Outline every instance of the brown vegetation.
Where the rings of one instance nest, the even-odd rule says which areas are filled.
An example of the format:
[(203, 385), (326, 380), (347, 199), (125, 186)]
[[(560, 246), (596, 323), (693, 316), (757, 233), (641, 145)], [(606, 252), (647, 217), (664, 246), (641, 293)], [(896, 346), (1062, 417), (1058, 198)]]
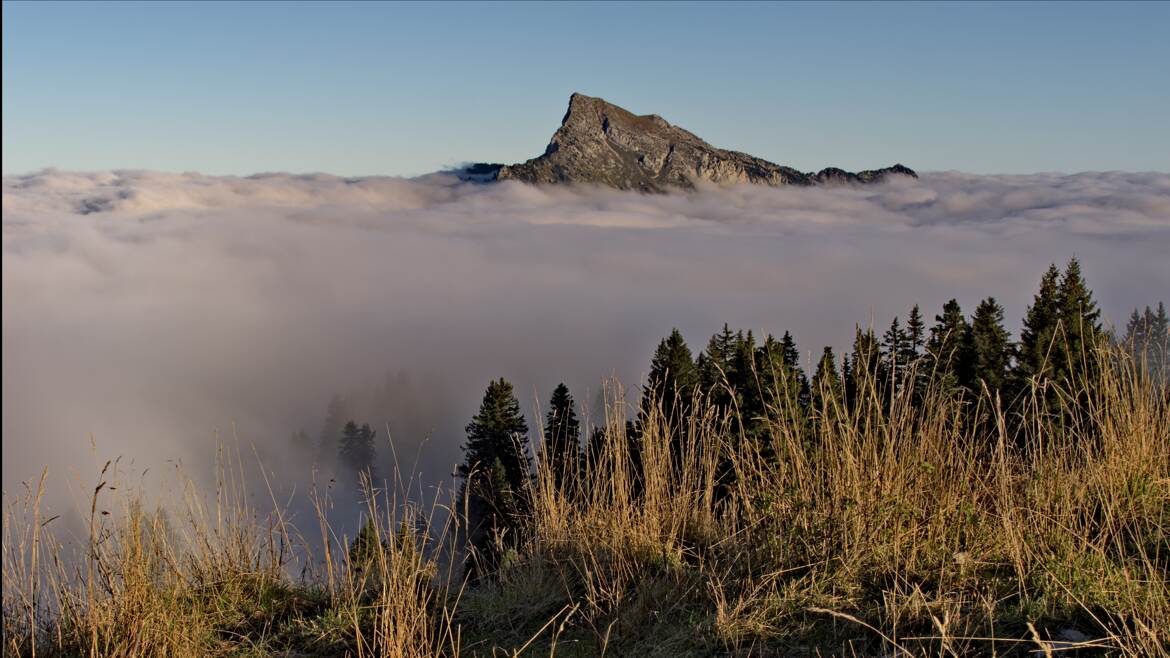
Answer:
[[(60, 544), (39, 512), (38, 487), (4, 501), (4, 655), (39, 656), (639, 656), (906, 655), (923, 656), (1103, 654), (1134, 657), (1168, 655), (1170, 620), (1170, 395), (1114, 352), (1101, 353), (1104, 363), (1079, 390), (1033, 390), (1033, 400), (1009, 415), (990, 395), (973, 402), (933, 389), (916, 405), (912, 390), (839, 409), (833, 396), (804, 423), (778, 409), (762, 437), (740, 436), (734, 412), (719, 415), (698, 399), (684, 423), (651, 410), (636, 442), (627, 441), (624, 395), (614, 386), (602, 448), (587, 465), (586, 486), (561, 489), (542, 467), (533, 483), (525, 536), (505, 551), (498, 570), (470, 586), (450, 551), (462, 538), (458, 515), (432, 508), (429, 519), (393, 495), (374, 496), (363, 516), (376, 520), (359, 546), (334, 535), (324, 518), (328, 500), (318, 500), (320, 528), (326, 551), (313, 557), (303, 555), (304, 540), (278, 509), (263, 515), (244, 504), (242, 477), (226, 468), (213, 504), (188, 491), (185, 505), (163, 511), (103, 482), (94, 489), (89, 538), (79, 548)], [(669, 450), (673, 440), (685, 448), (676, 459)], [(124, 493), (121, 510), (103, 514)]]

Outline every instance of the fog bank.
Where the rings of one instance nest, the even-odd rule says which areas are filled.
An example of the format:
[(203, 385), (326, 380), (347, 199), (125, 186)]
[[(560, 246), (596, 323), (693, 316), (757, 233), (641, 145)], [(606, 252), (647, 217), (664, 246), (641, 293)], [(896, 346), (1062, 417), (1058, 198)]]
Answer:
[(1013, 337), (1044, 268), (1076, 255), (1108, 319), (1123, 323), (1130, 310), (1170, 296), (1170, 175), (1154, 173), (1000, 176), (935, 173), (870, 187), (796, 189), (747, 186), (654, 196), (600, 189), (536, 188), (517, 183), (476, 185), (440, 175), (408, 179), (265, 174), (244, 178), (129, 171), (86, 173), (49, 171), (3, 179), (3, 484), (9, 493), (47, 464), (59, 475), (75, 471), (90, 485), (104, 459), (120, 455), (140, 469), (178, 459), (201, 467), (214, 458), (214, 437), (255, 445), (275, 470), (308, 467), (289, 458), (289, 434), (302, 428), (316, 440), (332, 395), (347, 395), (354, 418), (378, 429), (381, 454), (387, 426), (407, 468), (429, 434), (418, 464), (426, 483), (445, 478), (459, 458), (463, 431), (489, 379), (502, 376), (515, 383), (528, 412), (562, 379), (588, 408), (603, 377), (614, 375), (635, 386), (658, 339), (678, 325), (695, 351), (725, 322), (762, 333), (791, 330), (807, 360), (825, 345), (845, 346), (856, 323), (884, 326), (919, 302), (929, 320), (951, 296), (969, 313), (980, 298), (994, 294), (1005, 306)]

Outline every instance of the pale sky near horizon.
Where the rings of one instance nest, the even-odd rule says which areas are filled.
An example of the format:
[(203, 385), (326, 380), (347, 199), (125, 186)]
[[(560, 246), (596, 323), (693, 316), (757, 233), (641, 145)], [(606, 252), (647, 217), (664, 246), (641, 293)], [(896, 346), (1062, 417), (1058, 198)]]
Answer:
[(739, 150), (808, 171), (832, 165), (856, 170), (901, 162), (917, 169), (999, 173), (1103, 170), (1170, 171), (1170, 3), (686, 4), (64, 3), (3, 3), (3, 172), (10, 175), (51, 167), (74, 170), (145, 169), (231, 175), (269, 171), (415, 175), (470, 161), (515, 162), (540, 154), (560, 121), (571, 91), (601, 96), (636, 113), (656, 113), (721, 147)]

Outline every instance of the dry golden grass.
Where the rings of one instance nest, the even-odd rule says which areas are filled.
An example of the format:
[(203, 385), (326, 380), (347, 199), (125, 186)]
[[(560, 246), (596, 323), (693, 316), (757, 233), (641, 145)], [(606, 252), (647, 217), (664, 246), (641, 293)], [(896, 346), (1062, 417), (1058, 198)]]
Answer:
[[(225, 467), (213, 506), (195, 491), (164, 512), (125, 496), (122, 509), (103, 517), (113, 498), (104, 482), (94, 492), (88, 539), (79, 546), (62, 546), (40, 514), (38, 487), (4, 501), (4, 654), (16, 656), (479, 656), (1068, 655), (1165, 656), (1170, 634), (1170, 394), (1113, 354), (1101, 354), (1106, 366), (1079, 390), (1039, 389), (1009, 414), (990, 395), (971, 403), (934, 389), (916, 406), (909, 391), (885, 398), (873, 383), (854, 405), (816, 410), (810, 420), (778, 407), (760, 436), (743, 435), (734, 409), (720, 414), (700, 400), (682, 423), (652, 410), (636, 443), (628, 441), (621, 387), (613, 387), (602, 450), (588, 465), (581, 488), (559, 489), (547, 469), (538, 467), (525, 537), (507, 553), (497, 573), (469, 587), (450, 552), (460, 539), (460, 524), (419, 518), (421, 511), (391, 495), (373, 496), (365, 511), (384, 549), (355, 559), (325, 521), (328, 500), (316, 500), (323, 555), (305, 556), (306, 543), (278, 509), (262, 514), (244, 504), (243, 474)], [(295, 563), (311, 565), (305, 578), (292, 578)], [(671, 441), (685, 448), (672, 458)]]

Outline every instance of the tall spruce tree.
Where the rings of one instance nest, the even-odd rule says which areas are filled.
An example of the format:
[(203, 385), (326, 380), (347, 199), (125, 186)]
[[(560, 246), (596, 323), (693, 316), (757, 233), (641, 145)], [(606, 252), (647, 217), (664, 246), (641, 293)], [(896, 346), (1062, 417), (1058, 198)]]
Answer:
[(818, 363), (810, 387), (810, 417), (823, 419), (836, 413), (836, 408), (842, 401), (842, 383), (836, 367), (836, 358), (831, 347), (826, 346)]
[(913, 361), (921, 355), (921, 351), (925, 345), (926, 333), (926, 326), (922, 316), (918, 305), (916, 304), (911, 310), (907, 320), (906, 333), (907, 340), (905, 346), (906, 350), (905, 355), (909, 361)]
[(1121, 341), (1121, 346), (1131, 357), (1142, 373), (1150, 376), (1160, 385), (1165, 383), (1169, 379), (1167, 369), (1170, 346), (1170, 324), (1164, 303), (1159, 302), (1156, 313), (1149, 305), (1141, 313), (1135, 308), (1126, 326), (1126, 332)]
[(790, 332), (786, 331), (779, 342), (769, 334), (758, 349), (756, 360), (761, 371), (761, 385), (765, 391), (763, 398), (766, 406), (774, 412), (784, 412), (788, 421), (797, 421), (809, 404), (810, 389), (808, 379), (799, 363), (799, 352)]
[(712, 336), (709, 340), (705, 350), (698, 357), (696, 367), (696, 380), (701, 392), (712, 405), (724, 410), (731, 407), (733, 400), (729, 389), (734, 378), (733, 361), (736, 350), (737, 337), (725, 322), (721, 332)]
[(978, 394), (984, 385), (993, 394), (999, 391), (1006, 383), (1013, 351), (1009, 333), (1004, 326), (1004, 310), (993, 297), (988, 297), (978, 305), (972, 318), (969, 345), (971, 364), (971, 379), (969, 383), (974, 393)]
[(1038, 291), (1034, 297), (1033, 303), (1027, 308), (1018, 347), (1016, 367), (1012, 373), (1017, 392), (1022, 392), (1028, 381), (1038, 377), (1051, 377), (1053, 370), (1053, 342), (1060, 319), (1058, 304), (1058, 291), (1060, 284), (1060, 273), (1055, 264), (1051, 264), (1041, 279)]
[(1126, 332), (1122, 342), (1123, 346), (1132, 354), (1138, 357), (1139, 361), (1143, 360), (1147, 348), (1149, 328), (1153, 315), (1150, 307), (1146, 305), (1144, 314), (1140, 314), (1137, 308), (1133, 310), (1126, 327)]
[(731, 364), (731, 383), (735, 396), (736, 416), (745, 435), (754, 436), (761, 432), (765, 401), (764, 382), (760, 375), (756, 361), (756, 348), (754, 336), (750, 330), (745, 334), (739, 331), (735, 342)]
[(671, 334), (660, 342), (652, 358), (648, 381), (643, 393), (640, 409), (643, 420), (654, 404), (660, 404), (663, 413), (673, 426), (679, 425), (688, 413), (697, 382), (696, 366), (690, 350), (678, 329), (672, 329)]
[(1170, 384), (1170, 322), (1164, 302), (1159, 302), (1157, 308), (1149, 324), (1147, 343), (1151, 372), (1160, 373), (1162, 385)]
[(930, 375), (947, 390), (955, 390), (969, 381), (970, 364), (969, 335), (970, 327), (956, 299), (951, 299), (944, 305), (942, 314), (935, 316), (936, 323), (931, 329), (931, 334), (927, 346)]
[(782, 341), (784, 353), (784, 363), (789, 369), (799, 388), (797, 401), (802, 407), (807, 408), (810, 401), (810, 389), (808, 377), (800, 364), (800, 353), (793, 338), (789, 332), (785, 331)]
[(507, 484), (518, 491), (523, 490), (531, 475), (531, 466), (528, 455), (528, 428), (511, 384), (502, 378), (488, 384), (478, 412), (466, 427), (467, 440), (464, 445), (465, 463), (459, 467), (459, 476), (466, 477), (478, 467), (488, 467), (494, 460), (499, 460), (504, 469)]
[(577, 417), (573, 397), (564, 383), (559, 383), (552, 393), (546, 418), (542, 456), (547, 462), (554, 484), (562, 491), (566, 491), (575, 482), (580, 465), (580, 424)]
[(923, 355), (926, 342), (926, 326), (917, 303), (912, 308), (908, 317), (905, 333), (906, 340), (903, 345), (903, 353), (901, 359), (906, 368), (906, 380), (903, 385), (912, 388), (914, 403), (919, 404), (924, 396), (927, 382), (927, 368), (920, 364), (919, 360)]
[(1057, 376), (1063, 375), (1072, 379), (1083, 377), (1093, 370), (1096, 360), (1092, 353), (1104, 336), (1100, 321), (1100, 314), (1092, 295), (1083, 278), (1078, 260), (1074, 257), (1068, 263), (1061, 279), (1056, 298), (1058, 314), (1062, 327), (1063, 339), (1060, 346), (1065, 355), (1062, 361), (1063, 372), (1057, 371)]
[(511, 384), (502, 378), (488, 384), (478, 412), (466, 428), (467, 439), (463, 447), (465, 459), (456, 472), (463, 480), (460, 499), (467, 503), (468, 541), (475, 550), (475, 560), (469, 563), (469, 572), (477, 577), (497, 566), (500, 554), (498, 549), (501, 543), (517, 541), (521, 530), (521, 515), (526, 506), (527, 485), (531, 476), (531, 466), (528, 455), (528, 429)]
[(881, 347), (884, 366), (885, 383), (890, 386), (890, 393), (894, 394), (901, 390), (903, 386), (906, 372), (910, 362), (907, 358), (907, 347), (910, 343), (910, 339), (906, 331), (901, 328), (899, 318), (895, 316), (888, 330), (883, 334)]
[(858, 409), (872, 401), (872, 392), (882, 390), (884, 380), (880, 344), (872, 328), (862, 331), (859, 326), (855, 326), (855, 336), (852, 352), (843, 374), (845, 397), (851, 409)]

